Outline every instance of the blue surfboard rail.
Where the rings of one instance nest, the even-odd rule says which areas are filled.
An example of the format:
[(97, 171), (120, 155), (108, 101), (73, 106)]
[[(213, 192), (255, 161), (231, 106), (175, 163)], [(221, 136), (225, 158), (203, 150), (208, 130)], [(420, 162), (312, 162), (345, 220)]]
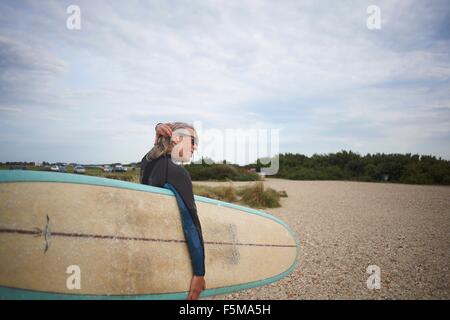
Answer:
[[(173, 192), (167, 189), (124, 181), (93, 176), (54, 172), (23, 170), (0, 170), (0, 183), (25, 182), (49, 182), (94, 185), (126, 189), (174, 196)], [(124, 299), (137, 300), (167, 300), (186, 299), (189, 292), (180, 292), (157, 294), (127, 295), (101, 295), (79, 294), (54, 293), (13, 288), (0, 286), (0, 299), (37, 299), (64, 300), (68, 299), (83, 300), (89, 299), (100, 300), (106, 299), (111, 300), (120, 300)], [(288, 269), (281, 273), (272, 277), (260, 280), (237, 285), (208, 289), (202, 292), (201, 297), (225, 294), (248, 289), (265, 285), (278, 281), (288, 275), (296, 268), (299, 251), (299, 245), (298, 240), (287, 224), (278, 218), (262, 211), (230, 203), (195, 195), (195, 201), (231, 208), (244, 212), (257, 215), (271, 220), (283, 226), (295, 240), (296, 244), (296, 257), (293, 263)]]

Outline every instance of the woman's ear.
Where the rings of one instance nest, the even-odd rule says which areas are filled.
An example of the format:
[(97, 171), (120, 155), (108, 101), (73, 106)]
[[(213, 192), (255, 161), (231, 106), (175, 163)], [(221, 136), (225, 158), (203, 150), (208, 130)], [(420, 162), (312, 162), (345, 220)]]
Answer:
[(172, 135), (171, 140), (176, 144), (180, 143), (182, 138), (181, 136), (177, 135)]

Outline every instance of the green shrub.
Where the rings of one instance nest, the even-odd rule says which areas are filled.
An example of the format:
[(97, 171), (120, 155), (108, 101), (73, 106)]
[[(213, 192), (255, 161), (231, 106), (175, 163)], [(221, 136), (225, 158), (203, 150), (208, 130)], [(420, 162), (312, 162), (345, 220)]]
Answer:
[(209, 165), (205, 164), (191, 164), (184, 167), (190, 174), (193, 181), (209, 181), (207, 180), (222, 181), (230, 180), (235, 181), (256, 181), (261, 179), (257, 173), (248, 172), (244, 169), (237, 166), (226, 164), (213, 164)]

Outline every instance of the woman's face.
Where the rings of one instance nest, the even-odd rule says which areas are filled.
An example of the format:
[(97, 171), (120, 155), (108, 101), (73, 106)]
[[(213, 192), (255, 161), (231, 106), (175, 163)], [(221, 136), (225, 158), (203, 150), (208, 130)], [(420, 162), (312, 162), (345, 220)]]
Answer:
[[(175, 160), (181, 162), (187, 162), (191, 160), (193, 153), (197, 148), (196, 142), (197, 140), (197, 136), (195, 130), (189, 128), (185, 129), (176, 130), (172, 133), (176, 136), (175, 141), (176, 144), (172, 151), (171, 157)], [(192, 142), (194, 136), (194, 144)]]

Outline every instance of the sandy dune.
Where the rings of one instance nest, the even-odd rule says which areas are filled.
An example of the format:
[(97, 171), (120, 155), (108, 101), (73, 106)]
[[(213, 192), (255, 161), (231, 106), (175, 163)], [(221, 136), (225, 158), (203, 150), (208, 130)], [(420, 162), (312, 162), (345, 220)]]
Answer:
[[(450, 187), (331, 181), (293, 181), (277, 179), (267, 179), (265, 185), (280, 190), (286, 190), (289, 198), (282, 198), (282, 208), (264, 210), (286, 221), (298, 236), (301, 248), (297, 268), (291, 275), (274, 284), (237, 293), (214, 297), (218, 299), (414, 299), (450, 299)], [(381, 290), (368, 290), (366, 283), (369, 276), (365, 271), (369, 265), (378, 265), (381, 270)], [(218, 182), (194, 182), (205, 185), (218, 185)], [(236, 186), (246, 184), (240, 181)]]

